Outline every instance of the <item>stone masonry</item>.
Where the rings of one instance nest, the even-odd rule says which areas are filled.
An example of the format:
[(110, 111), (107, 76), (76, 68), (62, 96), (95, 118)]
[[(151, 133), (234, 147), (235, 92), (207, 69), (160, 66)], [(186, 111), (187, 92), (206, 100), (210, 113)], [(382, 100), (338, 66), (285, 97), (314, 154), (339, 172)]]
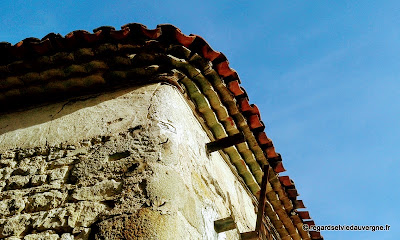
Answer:
[[(254, 202), (251, 195), (233, 173), (231, 167), (219, 152), (207, 154), (205, 144), (211, 141), (187, 101), (175, 87), (158, 83), (82, 98), (77, 98), (62, 102), (0, 116), (0, 239), (17, 240), (62, 239), (239, 239), (239, 232), (253, 231), (256, 219)], [(213, 221), (233, 215), (238, 228), (218, 235), (214, 230)]]

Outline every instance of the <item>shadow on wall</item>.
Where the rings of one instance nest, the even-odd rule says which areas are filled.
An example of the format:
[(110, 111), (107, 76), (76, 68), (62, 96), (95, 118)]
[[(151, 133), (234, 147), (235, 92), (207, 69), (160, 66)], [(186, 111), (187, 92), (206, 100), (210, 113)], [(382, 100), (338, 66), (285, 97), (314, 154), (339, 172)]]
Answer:
[[(48, 122), (88, 107), (91, 107), (99, 104), (103, 102), (109, 101), (135, 90), (142, 88), (149, 84), (145, 84), (140, 86), (131, 87), (124, 89), (114, 89), (100, 93), (83, 95), (52, 103), (48, 103), (29, 107), (24, 109), (19, 109), (13, 112), (8, 112), (0, 114), (0, 135), (16, 130), (26, 128)], [(65, 106), (69, 105), (74, 104), (74, 108), (65, 108)]]

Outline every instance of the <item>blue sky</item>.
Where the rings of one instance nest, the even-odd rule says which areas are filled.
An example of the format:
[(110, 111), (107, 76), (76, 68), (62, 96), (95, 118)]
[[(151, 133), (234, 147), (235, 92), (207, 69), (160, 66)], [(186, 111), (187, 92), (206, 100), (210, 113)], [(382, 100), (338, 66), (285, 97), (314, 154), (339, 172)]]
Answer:
[(237, 70), (252, 102), (259, 106), (268, 136), (273, 140), (277, 151), (282, 154), (288, 175), (294, 180), (300, 195), (317, 224), (392, 225), (389, 232), (321, 232), (326, 239), (398, 239), (400, 223), (398, 215), (400, 194), (398, 188), (400, 129), (399, 125), (400, 107), (399, 103), (400, 87), (400, 1), (338, 1), (320, 0), (286, 1), (67, 1), (33, 1), (3, 0), (0, 10), (0, 41), (7, 41), (14, 44), (27, 37), (41, 38), (50, 32), (65, 34), (78, 29), (90, 30), (103, 25), (111, 25), (118, 29), (126, 23), (139, 22), (153, 28), (162, 23), (173, 23), (186, 34), (194, 33), (204, 37), (214, 49), (223, 52), (230, 61), (230, 66)]

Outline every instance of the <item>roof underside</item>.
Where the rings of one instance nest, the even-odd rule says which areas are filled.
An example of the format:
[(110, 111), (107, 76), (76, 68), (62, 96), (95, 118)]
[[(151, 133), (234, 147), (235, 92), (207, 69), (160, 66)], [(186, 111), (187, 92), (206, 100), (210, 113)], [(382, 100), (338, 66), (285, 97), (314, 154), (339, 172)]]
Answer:
[(257, 105), (250, 104), (246, 92), (240, 85), (238, 74), (230, 68), (227, 59), (222, 53), (214, 51), (203, 38), (195, 35), (185, 35), (177, 28), (171, 25), (160, 25), (151, 31), (141, 24), (126, 24), (119, 30), (109, 27), (99, 27), (91, 33), (81, 30), (72, 32), (63, 37), (58, 34), (50, 33), (42, 39), (28, 38), (14, 45), (7, 43), (0, 43), (0, 112), (14, 111), (19, 109), (90, 93), (106, 91), (126, 86), (154, 82), (165, 82), (175, 85), (193, 104), (196, 111), (202, 118), (215, 139), (220, 139), (242, 132), (246, 141), (223, 150), (253, 195), (258, 196), (263, 173), (262, 166), (270, 164), (269, 182), (267, 186), (267, 194), (266, 215), (282, 239), (323, 239), (318, 232), (305, 232), (302, 228), (303, 223), (314, 224), (307, 211), (297, 211), (298, 208), (304, 208), (303, 202), (297, 199), (298, 193), (292, 180), (287, 176), (279, 176), (279, 173), (284, 171), (281, 156), (275, 152), (272, 142), (265, 133)]

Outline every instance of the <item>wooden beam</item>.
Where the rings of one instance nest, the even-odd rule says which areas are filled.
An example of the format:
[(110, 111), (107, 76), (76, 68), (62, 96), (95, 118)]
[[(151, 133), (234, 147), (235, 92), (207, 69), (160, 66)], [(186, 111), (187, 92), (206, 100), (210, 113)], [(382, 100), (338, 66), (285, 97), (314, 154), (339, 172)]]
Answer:
[(258, 240), (259, 238), (259, 233), (256, 231), (250, 231), (252, 232), (247, 232), (239, 234), (241, 235), (241, 240)]
[(264, 174), (262, 178), (261, 189), (258, 201), (258, 208), (256, 226), (255, 231), (241, 233), (241, 236), (242, 240), (256, 240), (261, 238), (262, 237), (268, 237), (264, 235), (262, 231), (264, 214), (265, 211), (266, 197), (267, 184), (268, 184), (269, 165), (264, 165)]
[(269, 165), (264, 165), (264, 174), (262, 179), (260, 195), (259, 202), (257, 217), (256, 227), (256, 231), (260, 231), (261, 229), (262, 220), (264, 215), (265, 209), (266, 196), (266, 192), (268, 181), (269, 169)]
[(236, 228), (237, 227), (235, 222), (233, 218), (231, 216), (226, 218), (214, 221), (214, 228), (217, 233), (219, 233), (231, 230)]
[(206, 144), (206, 148), (208, 153), (210, 153), (216, 151), (221, 150), (228, 147), (241, 143), (245, 141), (245, 138), (243, 134), (242, 133), (238, 133), (231, 136), (214, 141)]

